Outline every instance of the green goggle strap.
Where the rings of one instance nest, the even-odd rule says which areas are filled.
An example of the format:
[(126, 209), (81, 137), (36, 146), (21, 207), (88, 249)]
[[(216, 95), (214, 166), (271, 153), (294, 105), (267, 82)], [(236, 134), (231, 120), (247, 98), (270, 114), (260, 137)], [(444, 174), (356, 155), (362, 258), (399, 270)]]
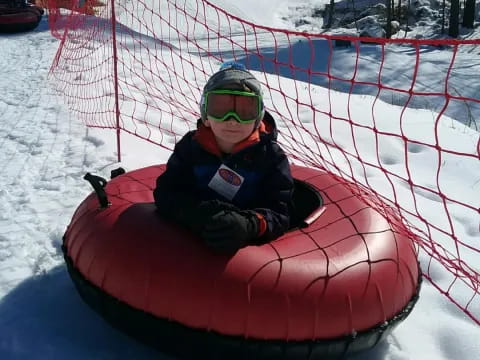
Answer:
[(217, 122), (222, 122), (231, 117), (235, 118), (237, 122), (244, 124), (248, 124), (252, 123), (256, 121), (256, 119), (246, 120), (241, 119), (236, 112), (232, 111), (231, 111), (227, 113), (222, 117), (220, 119), (219, 117), (215, 117), (211, 115), (207, 115), (207, 116)]

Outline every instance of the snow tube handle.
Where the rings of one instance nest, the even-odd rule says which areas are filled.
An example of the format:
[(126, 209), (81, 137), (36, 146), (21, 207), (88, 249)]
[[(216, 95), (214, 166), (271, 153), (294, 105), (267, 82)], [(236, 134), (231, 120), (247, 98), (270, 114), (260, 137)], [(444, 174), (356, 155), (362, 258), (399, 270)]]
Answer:
[(326, 208), (327, 207), (323, 206), (317, 209), (312, 213), (301, 223), (300, 228), (304, 228), (309, 226), (316, 220), (325, 212)]
[(121, 167), (119, 167), (119, 168), (111, 170), (111, 174), (110, 179), (113, 179), (117, 177), (126, 173), (125, 169), (124, 169)]
[(107, 197), (106, 193), (104, 189), (107, 183), (107, 180), (99, 176), (93, 175), (90, 173), (86, 173), (84, 177), (84, 179), (88, 181), (92, 186), (93, 187), (98, 199), (100, 204), (100, 208), (103, 209), (107, 208), (110, 204)]

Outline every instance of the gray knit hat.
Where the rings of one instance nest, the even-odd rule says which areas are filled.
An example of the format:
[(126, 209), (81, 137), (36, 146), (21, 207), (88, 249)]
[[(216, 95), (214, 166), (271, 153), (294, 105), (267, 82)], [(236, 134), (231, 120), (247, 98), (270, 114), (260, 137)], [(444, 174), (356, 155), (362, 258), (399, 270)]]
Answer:
[(261, 101), (261, 112), (256, 122), (256, 127), (263, 118), (265, 112), (263, 102), (263, 94), (260, 82), (241, 64), (236, 62), (226, 62), (220, 68), (220, 70), (211, 76), (204, 87), (200, 103), (201, 116), (203, 121), (206, 119), (205, 98), (206, 93), (210, 91), (223, 89), (248, 91), (260, 96)]

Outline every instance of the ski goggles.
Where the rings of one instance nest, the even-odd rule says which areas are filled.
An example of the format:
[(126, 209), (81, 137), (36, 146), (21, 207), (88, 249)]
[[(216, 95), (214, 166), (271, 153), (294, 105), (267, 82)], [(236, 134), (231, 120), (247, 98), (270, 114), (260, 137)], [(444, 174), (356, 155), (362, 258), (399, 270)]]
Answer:
[(233, 90), (214, 90), (206, 93), (205, 98), (205, 111), (208, 117), (218, 122), (222, 122), (232, 117), (241, 124), (248, 124), (257, 121), (262, 111), (262, 99), (259, 95), (249, 92)]

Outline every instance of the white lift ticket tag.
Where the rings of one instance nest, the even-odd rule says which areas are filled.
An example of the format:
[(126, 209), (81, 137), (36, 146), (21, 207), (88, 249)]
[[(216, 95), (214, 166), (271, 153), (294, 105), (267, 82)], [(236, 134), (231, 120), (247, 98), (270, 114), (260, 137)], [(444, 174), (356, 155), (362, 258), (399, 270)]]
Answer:
[(224, 197), (229, 200), (233, 199), (239, 190), (244, 181), (244, 177), (234, 171), (228, 167), (222, 164), (214, 176), (209, 183), (208, 186), (216, 192)]

